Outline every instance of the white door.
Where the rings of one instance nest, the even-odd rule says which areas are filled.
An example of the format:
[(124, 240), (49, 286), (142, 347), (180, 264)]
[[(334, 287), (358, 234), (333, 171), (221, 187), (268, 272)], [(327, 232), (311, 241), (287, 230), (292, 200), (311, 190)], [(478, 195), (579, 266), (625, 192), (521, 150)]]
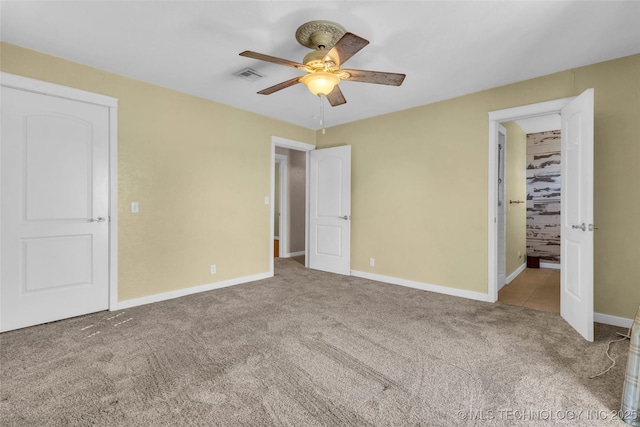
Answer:
[(350, 275), (350, 226), (351, 204), (351, 145), (310, 151), (309, 216), (309, 267), (315, 269), (346, 275)]
[(594, 127), (593, 110), (594, 106), (593, 89), (588, 89), (561, 110), (562, 121), (561, 154), (563, 187), (561, 201), (561, 316), (588, 341), (594, 340), (593, 316), (593, 139)]
[(109, 111), (107, 107), (9, 88), (2, 86), (1, 133), (1, 218), (0, 331), (6, 331), (107, 309), (109, 302), (108, 259), (109, 135)]

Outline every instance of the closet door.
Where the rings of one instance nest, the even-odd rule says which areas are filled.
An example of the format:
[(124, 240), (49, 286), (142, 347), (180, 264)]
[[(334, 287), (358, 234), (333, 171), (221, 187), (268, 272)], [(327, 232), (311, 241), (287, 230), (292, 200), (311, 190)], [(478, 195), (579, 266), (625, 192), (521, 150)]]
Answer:
[(109, 107), (106, 107), (2, 86), (1, 135), (1, 221), (0, 330), (6, 331), (107, 309), (109, 304)]

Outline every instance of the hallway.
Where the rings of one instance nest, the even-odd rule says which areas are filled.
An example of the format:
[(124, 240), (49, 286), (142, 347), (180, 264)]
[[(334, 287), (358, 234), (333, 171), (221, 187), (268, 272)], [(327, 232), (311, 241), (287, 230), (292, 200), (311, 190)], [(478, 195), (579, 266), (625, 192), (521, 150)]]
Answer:
[(560, 270), (556, 269), (538, 268), (540, 269), (527, 268), (511, 282), (503, 287), (499, 292), (498, 297), (498, 301), (511, 305), (521, 306), (541, 311), (556, 313), (560, 314)]

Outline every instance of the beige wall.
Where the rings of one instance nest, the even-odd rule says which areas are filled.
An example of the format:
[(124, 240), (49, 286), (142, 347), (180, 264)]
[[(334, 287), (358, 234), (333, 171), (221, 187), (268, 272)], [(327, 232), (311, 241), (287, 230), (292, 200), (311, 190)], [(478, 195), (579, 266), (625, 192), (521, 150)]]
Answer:
[[(0, 66), (3, 71), (119, 98), (119, 160), (119, 300), (125, 300), (269, 271), (269, 258), (273, 248), (270, 238), (269, 209), (263, 199), (270, 194), (270, 151), (272, 135), (310, 143), (315, 142), (315, 132), (306, 129), (202, 99), (7, 44), (1, 43)], [(140, 213), (135, 215), (129, 212), (130, 201), (140, 201)], [(211, 277), (208, 266), (217, 264), (217, 274)]]
[[(631, 318), (640, 300), (639, 226), (640, 202), (636, 186), (640, 179), (640, 55), (589, 66), (328, 129), (326, 135), (128, 78), (2, 43), (0, 68), (4, 71), (119, 98), (119, 300), (124, 300), (268, 271), (272, 245), (269, 234), (269, 208), (263, 198), (269, 194), (270, 136), (276, 135), (325, 147), (352, 144), (352, 269), (478, 292), (487, 292), (487, 169), (488, 111), (577, 95), (588, 88), (595, 87), (595, 222), (601, 227), (595, 236), (595, 311)], [(132, 200), (140, 201), (140, 213), (132, 216), (127, 209)], [(209, 264), (217, 263), (219, 274), (210, 277)], [(368, 267), (370, 257), (376, 258), (376, 267)]]
[(527, 196), (526, 187), (526, 135), (516, 122), (508, 122), (502, 124), (507, 131), (506, 150), (506, 227), (506, 273), (507, 277), (516, 271), (526, 260), (526, 203), (518, 204), (510, 204), (509, 200), (526, 201)]
[[(324, 135), (317, 131), (318, 148), (352, 144), (352, 269), (367, 272), (478, 292), (487, 292), (487, 204), (488, 112), (507, 108), (577, 95), (592, 86), (595, 90), (595, 222), (600, 228), (595, 235), (595, 311), (632, 319), (640, 299), (640, 227), (636, 226), (640, 213), (640, 199), (637, 188), (640, 175), (640, 54), (563, 72), (328, 129)], [(369, 267), (369, 257), (376, 257), (375, 267)]]

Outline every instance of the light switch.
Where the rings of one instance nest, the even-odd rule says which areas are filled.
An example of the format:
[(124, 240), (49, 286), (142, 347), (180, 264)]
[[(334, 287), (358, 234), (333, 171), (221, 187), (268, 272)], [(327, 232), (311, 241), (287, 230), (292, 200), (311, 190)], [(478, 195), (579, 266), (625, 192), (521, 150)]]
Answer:
[(135, 202), (131, 202), (131, 213), (139, 213), (139, 204), (136, 200)]
[(265, 197), (264, 201), (265, 205), (269, 205), (269, 196), (265, 196)]

